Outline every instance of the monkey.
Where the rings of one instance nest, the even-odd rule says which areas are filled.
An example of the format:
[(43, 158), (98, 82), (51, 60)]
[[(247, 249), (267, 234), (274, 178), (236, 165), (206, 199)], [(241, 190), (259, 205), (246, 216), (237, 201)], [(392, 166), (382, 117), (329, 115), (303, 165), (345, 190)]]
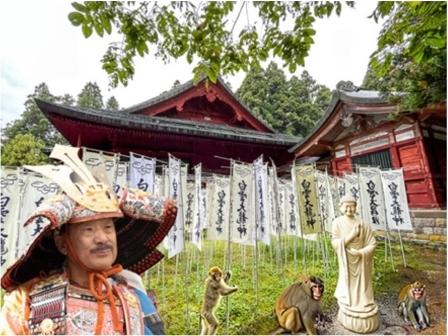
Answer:
[(320, 304), (324, 290), (324, 283), (319, 277), (311, 276), (300, 282), (295, 283), (282, 292), (275, 305), (275, 312), (279, 326), (269, 333), (276, 335), (288, 331), (296, 335), (300, 330), (305, 329), (309, 335), (317, 335), (317, 331), (314, 324), (317, 318), (319, 322), (323, 321), (323, 316)]
[(220, 268), (215, 266), (209, 270), (207, 279), (205, 281), (204, 297), (201, 308), (202, 328), (201, 335), (216, 335), (219, 323), (214, 313), (220, 303), (222, 296), (227, 296), (237, 291), (239, 286), (230, 287), (228, 284), (232, 274), (227, 270), (225, 279), (222, 278), (222, 272)]
[(400, 292), (398, 298), (398, 305), (397, 307), (399, 316), (403, 316), (406, 322), (409, 323), (409, 319), (414, 327), (418, 332), (429, 327), (434, 327), (430, 323), (429, 313), (428, 313), (426, 305), (426, 287), (423, 283), (419, 281), (415, 281), (414, 283), (406, 285)]

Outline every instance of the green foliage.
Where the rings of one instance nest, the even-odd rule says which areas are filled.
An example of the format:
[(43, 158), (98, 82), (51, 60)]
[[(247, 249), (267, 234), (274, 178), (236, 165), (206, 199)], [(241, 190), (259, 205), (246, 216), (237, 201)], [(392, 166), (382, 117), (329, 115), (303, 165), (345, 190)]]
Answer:
[(271, 62), (268, 66), (266, 70), (258, 69), (249, 71), (236, 93), (240, 100), (255, 114), (276, 130), (281, 133), (304, 137), (308, 134), (323, 114), (330, 100), (331, 96), (330, 90), (324, 86), (316, 84), (316, 81), (309, 75), (307, 71), (303, 71), (300, 78), (293, 76), (288, 82), (284, 73), (275, 62)]
[(447, 10), (447, 6), (446, 1), (402, 1), (396, 2), (380, 1), (377, 7), (371, 16), (377, 23), (379, 18), (386, 18), (383, 28), (378, 39), (378, 50), (373, 53), (370, 64), (380, 77), (384, 76), (388, 72), (393, 69), (394, 63), (394, 55), (400, 54), (404, 56), (407, 61), (412, 61), (417, 64), (426, 63), (446, 50), (447, 34), (446, 36)]
[(103, 102), (101, 91), (97, 83), (88, 82), (84, 87), (81, 92), (78, 96), (77, 105), (79, 107), (100, 109), (104, 107)]
[(18, 134), (2, 147), (1, 160), (1, 165), (8, 166), (37, 165), (49, 162), (48, 157), (41, 151), (45, 146), (44, 142), (31, 134)]
[(23, 135), (28, 134), (43, 142), (45, 147), (52, 147), (56, 144), (66, 144), (67, 142), (48, 120), (37, 106), (34, 100), (36, 98), (52, 102), (70, 101), (69, 96), (57, 97), (51, 94), (49, 88), (44, 82), (35, 87), (35, 92), (29, 96), (25, 103), (25, 111), (22, 113), (21, 118), (7, 124), (5, 128), (3, 129), (2, 140), (3, 145), (5, 145), (19, 134)]
[(114, 96), (112, 96), (107, 100), (105, 108), (108, 110), (114, 111), (118, 111), (120, 108), (119, 109), (119, 104), (117, 100)]
[[(193, 2), (173, 1), (161, 4), (157, 2), (87, 1), (82, 3), (71, 3), (75, 10), (69, 14), (68, 18), (73, 25), (79, 27), (87, 39), (94, 32), (102, 38), (105, 33), (111, 34), (114, 26), (123, 36), (123, 40), (109, 46), (102, 60), (103, 68), (109, 76), (111, 86), (115, 87), (120, 83), (126, 86), (135, 73), (133, 62), (135, 56), (144, 57), (150, 53), (166, 62), (171, 58), (185, 57), (189, 63), (193, 63), (194, 56), (198, 59), (193, 71), (196, 82), (204, 74), (215, 84), (219, 75), (234, 74), (240, 70), (259, 69), (261, 62), (272, 56), (278, 56), (292, 73), (299, 66), (304, 66), (306, 57), (314, 40), (315, 31), (312, 26), (317, 18), (329, 17), (335, 12), (338, 16), (342, 9), (342, 2), (328, 1), (263, 2), (259, 1), (238, 3), (227, 1), (211, 1), (201, 2), (197, 8)], [(236, 24), (244, 7), (250, 5), (254, 7), (263, 25), (261, 31), (257, 30), (256, 25), (249, 22), (238, 32), (234, 32)], [(280, 23), (289, 20), (294, 26), (281, 28)], [(353, 0), (344, 3), (350, 7), (354, 6)], [(235, 20), (230, 19), (236, 15)]]
[[(24, 164), (35, 164), (47, 162), (47, 158), (42, 156), (40, 149), (45, 148), (53, 148), (55, 144), (68, 144), (67, 140), (63, 137), (49, 121), (35, 103), (36, 98), (42, 100), (61, 104), (67, 106), (72, 106), (76, 105), (82, 107), (101, 108), (103, 107), (101, 91), (97, 84), (88, 82), (78, 96), (78, 102), (69, 94), (58, 96), (53, 95), (46, 84), (42, 83), (35, 87), (34, 93), (29, 95), (25, 103), (25, 109), (20, 118), (7, 124), (2, 133), (2, 154), (1, 159), (3, 165), (21, 165), (20, 162)], [(119, 104), (115, 97), (111, 96), (107, 102), (106, 107), (110, 110), (119, 110)]]
[(387, 17), (378, 40), (378, 50), (373, 53), (369, 68), (364, 79), (363, 87), (380, 91), (388, 98), (389, 102), (398, 104), (397, 112), (403, 111), (414, 110), (439, 104), (446, 101), (446, 75), (447, 71), (446, 64), (446, 1), (436, 2), (380, 2), (372, 16), (376, 20)]
[[(304, 243), (297, 237), (283, 237), (280, 245), (281, 257), (277, 256), (277, 244), (274, 238), (269, 247), (259, 242), (256, 253), (254, 247), (232, 244), (230, 252), (227, 243), (203, 241), (201, 253), (194, 245), (187, 243), (185, 251), (179, 255), (179, 258), (165, 259), (152, 268), (146, 286), (155, 290), (158, 295), (159, 311), (164, 321), (167, 334), (184, 335), (200, 334), (199, 312), (203, 296), (203, 287), (207, 272), (211, 266), (217, 266), (232, 270), (231, 285), (237, 285), (240, 289), (230, 296), (228, 301), (229, 321), (228, 332), (226, 327), (227, 299), (223, 298), (216, 314), (220, 324), (218, 330), (218, 335), (260, 335), (267, 334), (277, 325), (274, 313), (274, 305), (281, 292), (294, 282), (303, 280), (307, 275), (316, 275), (324, 280), (325, 290), (322, 301), (323, 313), (337, 304), (334, 294), (338, 276), (337, 258), (328, 239), (318, 244), (310, 241)], [(373, 284), (375, 297), (389, 296), (397, 293), (403, 284), (401, 280), (402, 274), (393, 270), (390, 255), (385, 260), (385, 247), (383, 239), (378, 239), (374, 257)], [(421, 247), (403, 243), (407, 266), (422, 271), (431, 270), (428, 259), (418, 252)], [(394, 242), (391, 247), (395, 268), (403, 265), (399, 242)], [(323, 264), (321, 251), (325, 244), (328, 263), (326, 268)], [(228, 268), (229, 252), (231, 256), (231, 264)]]
[(363, 87), (382, 92), (389, 102), (397, 104), (397, 112), (404, 111), (413, 111), (425, 107), (430, 107), (446, 101), (446, 94), (447, 90), (446, 75), (447, 71), (446, 62), (446, 51), (444, 51), (427, 62), (418, 64), (402, 55), (395, 55), (393, 60), (396, 60), (394, 69), (382, 77), (378, 77), (375, 71), (370, 68), (369, 69), (364, 79)]

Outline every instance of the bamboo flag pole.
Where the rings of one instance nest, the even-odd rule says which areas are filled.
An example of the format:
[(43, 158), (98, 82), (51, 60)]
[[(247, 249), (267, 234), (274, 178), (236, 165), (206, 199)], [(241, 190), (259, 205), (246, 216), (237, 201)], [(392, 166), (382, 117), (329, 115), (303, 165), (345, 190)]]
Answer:
[(165, 258), (166, 258), (165, 256), (162, 260), (162, 302), (164, 306), (166, 302), (165, 287), (166, 289), (165, 282)]
[[(231, 202), (233, 198), (233, 189), (231, 186), (230, 191), (230, 209), (228, 237), (228, 252), (227, 269), (231, 271), (231, 260), (232, 256), (231, 255), (232, 246), (231, 241), (231, 233), (233, 217), (232, 215), (233, 213), (232, 202)], [(229, 332), (229, 327), (230, 315), (229, 317), (230, 311), (229, 307), (230, 301), (230, 296), (226, 296), (226, 333), (228, 336)], [(233, 176), (234, 160), (230, 160), (231, 173), (230, 178), (230, 185), (233, 186)]]
[(404, 251), (402, 239), (400, 230), (398, 228), (398, 232), (400, 243), (401, 248), (403, 263), (404, 263), (404, 267), (407, 267), (406, 262)]

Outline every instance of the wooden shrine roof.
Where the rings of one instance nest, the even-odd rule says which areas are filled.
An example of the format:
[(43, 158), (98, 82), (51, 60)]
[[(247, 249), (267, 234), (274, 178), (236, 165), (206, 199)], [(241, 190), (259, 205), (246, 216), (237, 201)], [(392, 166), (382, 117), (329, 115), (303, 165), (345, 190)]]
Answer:
[[(69, 119), (71, 123), (93, 124), (118, 127), (122, 130), (167, 133), (189, 136), (203, 137), (236, 141), (284, 146), (290, 147), (299, 142), (302, 138), (278, 133), (268, 133), (221, 124), (216, 124), (204, 121), (179, 119), (144, 115), (131, 113), (137, 109), (133, 108), (120, 111), (112, 111), (100, 109), (85, 108), (66, 106), (42, 100), (35, 99), (37, 105), (52, 122), (58, 130), (65, 120)], [(70, 143), (77, 143), (69, 137), (77, 135), (63, 134)]]
[[(294, 152), (296, 157), (311, 156), (322, 156), (328, 153), (334, 142), (344, 138), (355, 132), (359, 132), (361, 127), (365, 127), (365, 123), (371, 128), (388, 121), (387, 116), (396, 109), (395, 105), (389, 104), (386, 99), (377, 91), (366, 90), (356, 87), (350, 82), (339, 82), (336, 89), (332, 93), (332, 98), (324, 114), (309, 134), (292, 147), (288, 152)], [(344, 126), (344, 120), (348, 123)]]
[(192, 80), (174, 87), (170, 90), (148, 100), (125, 109), (123, 111), (130, 114), (142, 114), (155, 116), (170, 107), (175, 107), (182, 111), (184, 102), (192, 97), (207, 96), (207, 99), (213, 100), (219, 97), (223, 102), (231, 104), (239, 120), (240, 119), (246, 119), (253, 128), (260, 131), (271, 133), (279, 133), (272, 127), (252, 113), (250, 109), (243, 103), (239, 99), (225, 83), (223, 79), (219, 76), (216, 84), (209, 82), (207, 88), (205, 84), (206, 79), (203, 77), (196, 83)]

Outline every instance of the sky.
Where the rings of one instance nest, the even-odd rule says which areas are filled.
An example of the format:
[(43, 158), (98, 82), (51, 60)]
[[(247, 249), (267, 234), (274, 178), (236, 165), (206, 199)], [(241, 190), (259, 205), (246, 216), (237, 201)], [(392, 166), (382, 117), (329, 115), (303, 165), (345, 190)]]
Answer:
[[(183, 83), (193, 78), (192, 71), (194, 64), (188, 64), (185, 59), (173, 60), (168, 64), (156, 59), (150, 54), (143, 58), (137, 57), (135, 63), (135, 75), (126, 87), (120, 86), (114, 89), (109, 88), (109, 79), (100, 62), (110, 42), (117, 41), (116, 37), (101, 38), (94, 34), (85, 40), (80, 28), (72, 26), (67, 17), (73, 9), (69, 1), (34, 1), (1, 0), (0, 5), (0, 105), (2, 127), (21, 116), (27, 96), (33, 93), (35, 87), (41, 83), (46, 83), (53, 95), (71, 94), (75, 99), (87, 82), (96, 82), (101, 89), (104, 103), (113, 95), (118, 101), (121, 108), (129, 107), (154, 97), (170, 89), (176, 80)], [(376, 50), (377, 40), (381, 27), (372, 19), (366, 18), (374, 11), (377, 1), (357, 1), (355, 9), (344, 7), (340, 18), (335, 15), (315, 22), (314, 27), (316, 33), (313, 45), (305, 62), (305, 67), (298, 67), (294, 75), (299, 76), (305, 69), (319, 83), (326, 86), (333, 91), (340, 80), (351, 81), (356, 85), (360, 86), (366, 72), (370, 55)], [(231, 85), (234, 91), (239, 88), (245, 76), (245, 72), (240, 72), (233, 76), (224, 77)], [(239, 22), (256, 21), (255, 15), (250, 12), (240, 16)], [(283, 62), (279, 59), (273, 59), (280, 67)], [(292, 75), (285, 67), (284, 71), (288, 78)]]

